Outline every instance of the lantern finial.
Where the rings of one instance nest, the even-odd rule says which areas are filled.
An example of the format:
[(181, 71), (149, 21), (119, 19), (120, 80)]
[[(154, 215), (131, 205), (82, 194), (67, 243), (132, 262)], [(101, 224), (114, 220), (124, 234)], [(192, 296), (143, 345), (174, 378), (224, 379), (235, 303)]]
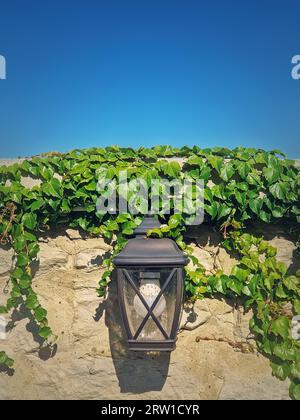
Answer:
[(136, 236), (141, 236), (139, 235), (145, 236), (147, 235), (147, 231), (154, 229), (159, 229), (161, 225), (159, 221), (152, 215), (146, 215), (144, 219), (140, 225), (135, 229), (134, 234)]

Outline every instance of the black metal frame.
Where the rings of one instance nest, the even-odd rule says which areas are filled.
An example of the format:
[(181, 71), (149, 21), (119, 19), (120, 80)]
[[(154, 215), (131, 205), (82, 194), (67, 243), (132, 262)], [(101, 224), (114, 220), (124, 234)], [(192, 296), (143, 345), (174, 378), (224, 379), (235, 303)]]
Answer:
[[(168, 277), (151, 307), (149, 307), (136, 285), (129, 275), (128, 270), (133, 269), (137, 269), (136, 265), (134, 266), (130, 266), (117, 268), (118, 288), (118, 296), (120, 308), (129, 349), (137, 351), (171, 351), (175, 349), (176, 345), (176, 335), (178, 330), (182, 308), (183, 292), (183, 267), (172, 267), (171, 273)], [(170, 334), (167, 334), (163, 327), (155, 315), (154, 310), (160, 299), (163, 293), (172, 280), (176, 282), (176, 299), (172, 325)], [(130, 328), (126, 310), (124, 293), (126, 280), (128, 281), (133, 289), (136, 293), (147, 310), (147, 314), (146, 314), (135, 334), (133, 335)], [(140, 334), (147, 321), (151, 317), (165, 338), (165, 340), (146, 341), (138, 340)], [(154, 268), (153, 265), (143, 266), (144, 269)], [(170, 266), (161, 266), (160, 269), (170, 268)], [(177, 280), (173, 280), (175, 275)]]

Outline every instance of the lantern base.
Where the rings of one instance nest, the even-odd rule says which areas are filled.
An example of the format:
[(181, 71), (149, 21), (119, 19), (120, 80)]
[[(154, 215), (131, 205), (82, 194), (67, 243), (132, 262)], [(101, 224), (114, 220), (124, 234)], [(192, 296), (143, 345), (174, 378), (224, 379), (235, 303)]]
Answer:
[(172, 351), (176, 348), (176, 340), (153, 341), (145, 341), (129, 340), (127, 341), (129, 350), (136, 351), (150, 352), (152, 351), (156, 352), (165, 351), (171, 352)]

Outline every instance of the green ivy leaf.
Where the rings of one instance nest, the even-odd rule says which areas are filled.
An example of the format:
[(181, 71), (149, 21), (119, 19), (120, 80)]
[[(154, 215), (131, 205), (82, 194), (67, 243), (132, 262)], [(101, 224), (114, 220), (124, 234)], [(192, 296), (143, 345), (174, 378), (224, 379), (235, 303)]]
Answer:
[(26, 308), (31, 309), (36, 309), (39, 305), (39, 303), (36, 296), (32, 294), (27, 297), (25, 304)]
[(56, 193), (58, 197), (61, 197), (61, 181), (58, 179), (53, 177), (50, 182), (50, 186), (51, 185), (53, 189)]
[(281, 207), (277, 206), (272, 210), (272, 216), (276, 218), (280, 218), (284, 216), (285, 212), (285, 209)]
[(52, 178), (54, 174), (53, 170), (52, 169), (48, 167), (49, 168), (45, 167), (41, 167), (39, 172), (43, 179), (50, 181)]
[(23, 234), (25, 240), (31, 242), (36, 242), (37, 239), (36, 236), (29, 232), (25, 231)]
[(32, 201), (32, 204), (30, 205), (30, 209), (33, 213), (34, 212), (42, 207), (45, 203), (45, 201), (41, 198), (36, 199), (33, 203)]
[(9, 298), (7, 301), (7, 302), (6, 306), (8, 313), (11, 309), (19, 307), (18, 306), (18, 299), (14, 298)]
[(25, 213), (22, 218), (23, 225), (28, 229), (32, 231), (36, 229), (37, 223), (37, 218), (35, 214), (31, 213)]
[(284, 361), (288, 360), (289, 361), (294, 361), (295, 357), (295, 352), (294, 348), (290, 346), (287, 342), (284, 342), (280, 344), (275, 344), (273, 348), (273, 354), (279, 358)]
[(52, 331), (50, 327), (42, 327), (41, 329), (40, 327), (39, 333), (40, 337), (44, 338), (42, 339), (47, 339), (52, 335)]
[(261, 179), (259, 173), (256, 171), (254, 170), (247, 174), (246, 181), (247, 181), (249, 185), (253, 185), (256, 186), (261, 185)]
[(8, 357), (7, 358), (5, 364), (8, 368), (12, 368), (14, 364), (14, 360)]
[(13, 245), (16, 252), (20, 252), (26, 247), (27, 243), (25, 238), (23, 237), (25, 236), (19, 236), (21, 237), (17, 237), (14, 242), (14, 245)]
[(130, 215), (128, 214), (119, 214), (116, 219), (116, 222), (119, 223), (123, 223), (127, 222), (130, 217)]
[(299, 362), (297, 363), (292, 364), (291, 369), (291, 376), (292, 374), (293, 378), (295, 378), (300, 381), (300, 364)]
[(187, 164), (193, 166), (193, 165), (198, 166), (202, 166), (203, 164), (203, 159), (200, 157), (196, 155), (192, 155), (187, 161)]
[(293, 382), (292, 382), (290, 386), (290, 395), (292, 399), (296, 400), (300, 400), (300, 384)]
[(211, 169), (207, 166), (205, 166), (201, 169), (198, 179), (202, 179), (206, 182), (210, 179), (211, 175)]
[(259, 218), (266, 223), (270, 223), (271, 218), (271, 214), (266, 212), (263, 210), (261, 210), (258, 215), (259, 215)]
[(263, 202), (264, 201), (260, 198), (256, 198), (255, 200), (251, 200), (249, 203), (249, 206), (253, 212), (257, 215), (259, 215), (262, 208)]
[(245, 206), (247, 200), (246, 197), (247, 197), (245, 192), (240, 192), (239, 190), (235, 190), (234, 195), (235, 193), (235, 198), (239, 204), (243, 207)]
[(235, 278), (229, 277), (226, 283), (226, 286), (233, 291), (238, 295), (240, 295), (243, 287)]
[(270, 341), (268, 339), (264, 338), (262, 341), (262, 343), (261, 348), (263, 352), (269, 355), (272, 355), (272, 347)]
[(248, 284), (249, 290), (251, 291), (251, 295), (254, 296), (256, 293), (258, 285), (259, 285), (260, 277), (257, 273), (256, 275), (252, 275)]
[(49, 181), (49, 182), (42, 184), (41, 188), (44, 193), (48, 196), (56, 197), (57, 198), (61, 198), (62, 194), (61, 187), (61, 183), (58, 179), (54, 178)]
[(47, 316), (47, 312), (44, 308), (40, 307), (36, 308), (38, 309), (35, 309), (34, 313), (35, 317), (39, 323), (40, 322), (43, 321)]
[(0, 354), (0, 364), (2, 364), (8, 367), (9, 368), (11, 368), (12, 367), (14, 363), (13, 359), (9, 358), (4, 351), (1, 351)]
[(237, 169), (239, 174), (242, 179), (246, 179), (248, 174), (251, 170), (251, 166), (247, 163), (243, 162), (237, 162), (236, 165)]
[(285, 263), (278, 261), (277, 264), (277, 270), (280, 274), (284, 276), (285, 275), (287, 271), (287, 267)]
[(155, 228), (153, 229), (152, 229), (147, 232), (147, 236), (149, 236), (153, 234), (156, 235), (161, 238), (163, 235), (163, 234), (159, 228)]
[(97, 291), (98, 296), (100, 297), (104, 297), (105, 295), (105, 289), (103, 288), (98, 288)]
[(235, 170), (232, 163), (228, 162), (230, 163), (225, 164), (222, 168), (220, 172), (220, 176), (225, 182), (229, 181), (229, 180), (233, 175), (235, 171)]
[(107, 280), (106, 279), (102, 279), (99, 283), (99, 284), (102, 288), (106, 288), (108, 284)]
[(107, 224), (106, 226), (109, 231), (116, 231), (120, 228), (119, 227), (118, 223), (114, 220), (111, 219)]
[(66, 213), (69, 213), (71, 210), (69, 203), (69, 201), (67, 199), (63, 199), (61, 206), (61, 210)]
[(23, 252), (19, 254), (18, 253), (17, 260), (17, 265), (21, 267), (27, 266), (29, 263), (29, 259), (27, 254)]
[(273, 374), (278, 378), (281, 380), (285, 380), (288, 376), (290, 373), (290, 366), (288, 363), (284, 363), (284, 362), (279, 364), (274, 362), (272, 362), (271, 365)]
[(228, 280), (228, 277), (224, 275), (220, 277), (214, 276), (210, 276), (208, 279), (208, 283), (211, 287), (212, 291), (215, 291), (220, 293), (225, 294), (225, 284)]
[(218, 206), (216, 202), (215, 201), (209, 206), (205, 206), (206, 210), (211, 217), (212, 220), (214, 220), (218, 213)]
[(285, 299), (288, 298), (288, 294), (285, 292), (283, 287), (282, 284), (279, 284), (276, 289), (276, 296), (281, 299)]
[(26, 289), (30, 287), (32, 282), (32, 280), (30, 276), (26, 274), (24, 274), (21, 278), (19, 282), (19, 287), (22, 289)]
[(1, 351), (0, 354), (0, 364), (5, 364), (7, 357), (5, 352)]
[(219, 207), (218, 210), (218, 215), (217, 220), (219, 220), (227, 216), (231, 213), (232, 209), (231, 207), (227, 206), (227, 205), (222, 203)]
[(300, 315), (300, 300), (298, 299), (294, 301), (294, 309), (296, 313), (296, 314)]
[(84, 186), (85, 190), (89, 191), (93, 191), (96, 192), (97, 190), (97, 185), (96, 181), (92, 181), (86, 185), (85, 184), (85, 188)]
[(40, 249), (38, 244), (36, 243), (32, 243), (30, 244), (29, 244), (28, 248), (28, 252), (29, 256), (31, 259), (36, 258), (37, 254), (38, 254), (39, 250)]
[(277, 336), (281, 336), (284, 340), (288, 339), (288, 338), (290, 334), (290, 322), (288, 318), (284, 316), (280, 316), (280, 317), (272, 321), (270, 331), (274, 333)]
[(258, 268), (258, 263), (252, 259), (247, 257), (243, 257), (241, 261), (241, 264), (243, 264), (250, 269), (254, 271), (256, 271)]
[(287, 197), (286, 196), (288, 189), (288, 184), (284, 182), (278, 182), (276, 183), (271, 185), (270, 187), (270, 191), (273, 196), (278, 199), (283, 200)]
[(14, 286), (11, 292), (11, 297), (13, 298), (17, 298), (21, 297), (21, 294), (22, 296), (20, 289), (18, 288), (20, 287)]
[(263, 170), (264, 177), (265, 177), (269, 184), (271, 184), (278, 180), (280, 176), (280, 172), (279, 168), (269, 167), (264, 167)]
[(182, 216), (179, 214), (175, 214), (171, 216), (168, 222), (168, 226), (172, 229), (175, 229), (180, 223), (182, 219)]
[(219, 157), (211, 155), (209, 155), (208, 157), (207, 155), (207, 160), (212, 167), (213, 168), (219, 173), (221, 172), (221, 169), (223, 165), (223, 159)]
[(285, 277), (283, 281), (284, 285), (290, 290), (297, 292), (299, 292), (299, 278), (298, 278), (295, 276), (287, 276), (289, 277)]
[(134, 231), (135, 230), (131, 228), (127, 228), (125, 226), (122, 230), (122, 233), (125, 235), (133, 235)]
[(237, 266), (235, 266), (232, 270), (231, 275), (232, 275), (237, 278), (240, 282), (244, 283), (248, 278), (250, 274), (250, 271), (245, 269), (240, 268)]
[(181, 170), (180, 164), (177, 162), (169, 162), (164, 169), (165, 174), (171, 177), (172, 178), (177, 178), (177, 177)]

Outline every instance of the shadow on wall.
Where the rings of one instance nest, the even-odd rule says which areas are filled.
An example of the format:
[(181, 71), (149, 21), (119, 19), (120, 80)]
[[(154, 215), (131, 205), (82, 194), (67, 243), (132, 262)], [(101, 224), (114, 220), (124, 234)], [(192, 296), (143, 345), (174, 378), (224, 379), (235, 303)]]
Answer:
[[(20, 299), (20, 305), (18, 309), (14, 309), (12, 313), (10, 322), (7, 325), (7, 333), (15, 327), (17, 323), (23, 319), (27, 319), (26, 330), (31, 333), (34, 340), (37, 344), (37, 347), (33, 349), (33, 352), (36, 352), (41, 360), (46, 361), (51, 358), (55, 357), (58, 347), (56, 343), (52, 344), (48, 344), (44, 339), (40, 337), (39, 332), (40, 328), (32, 314), (30, 310), (25, 307), (24, 303), (21, 303)], [(14, 373), (14, 370), (9, 370), (9, 373)]]
[(116, 274), (114, 274), (109, 286), (108, 295), (105, 303), (105, 322), (109, 332), (109, 338), (112, 357), (119, 383), (121, 393), (131, 393), (140, 394), (145, 392), (162, 390), (168, 376), (169, 365), (170, 361), (170, 352), (153, 353), (137, 352), (129, 351), (126, 344), (125, 337), (122, 326), (122, 321), (119, 308), (117, 293), (117, 283)]

